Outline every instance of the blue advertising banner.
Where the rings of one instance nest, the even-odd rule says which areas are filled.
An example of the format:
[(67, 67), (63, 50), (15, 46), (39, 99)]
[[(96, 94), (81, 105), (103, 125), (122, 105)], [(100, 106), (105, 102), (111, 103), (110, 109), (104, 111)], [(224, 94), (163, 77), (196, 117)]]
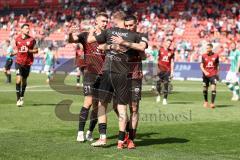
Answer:
[[(193, 78), (202, 78), (202, 73), (200, 69), (200, 63), (184, 62), (175, 62), (174, 69), (174, 78), (182, 78), (186, 79)], [(36, 71), (40, 72), (43, 70), (44, 66), (43, 62), (43, 58), (35, 58), (34, 62), (31, 68), (33, 70), (31, 71)], [(143, 65), (143, 68), (144, 72), (150, 74), (150, 75), (153, 74), (153, 75), (157, 73), (157, 66), (155, 63), (147, 64), (149, 63)], [(220, 64), (220, 79), (225, 79), (227, 72), (229, 69), (230, 65), (228, 64)], [(55, 64), (55, 69), (62, 65), (70, 59), (62, 58), (58, 58), (59, 64)], [(5, 64), (5, 57), (0, 57), (0, 68), (3, 68)], [(13, 70), (15, 67), (15, 65), (13, 65), (12, 68)], [(73, 66), (74, 68), (74, 63)]]

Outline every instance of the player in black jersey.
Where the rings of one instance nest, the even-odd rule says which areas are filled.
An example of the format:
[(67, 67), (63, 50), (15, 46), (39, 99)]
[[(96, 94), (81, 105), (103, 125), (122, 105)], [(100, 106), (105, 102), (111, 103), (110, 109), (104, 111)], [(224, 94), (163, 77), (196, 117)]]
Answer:
[[(96, 142), (91, 145), (96, 146), (106, 145), (106, 111), (107, 105), (111, 99), (112, 93), (116, 95), (118, 106), (117, 106), (119, 114), (119, 130), (118, 145), (118, 149), (123, 149), (123, 141), (125, 137), (125, 132), (127, 120), (128, 119), (127, 114), (127, 105), (129, 102), (129, 80), (128, 76), (129, 72), (128, 56), (129, 48), (136, 49), (144, 51), (147, 45), (145, 42), (141, 42), (141, 38), (138, 33), (129, 31), (130, 30), (125, 29), (124, 22), (125, 15), (121, 12), (116, 12), (113, 16), (113, 22), (115, 27), (102, 31), (101, 35), (95, 36), (88, 36), (88, 42), (92, 42), (96, 41), (99, 43), (106, 43), (110, 45), (110, 50), (106, 52), (106, 58), (104, 63), (102, 80), (99, 89), (100, 89), (100, 93), (99, 97), (101, 102), (98, 108), (98, 115), (99, 125), (100, 139)], [(111, 48), (115, 46), (113, 42), (115, 38), (122, 38), (120, 43), (123, 49), (119, 51), (113, 50)]]

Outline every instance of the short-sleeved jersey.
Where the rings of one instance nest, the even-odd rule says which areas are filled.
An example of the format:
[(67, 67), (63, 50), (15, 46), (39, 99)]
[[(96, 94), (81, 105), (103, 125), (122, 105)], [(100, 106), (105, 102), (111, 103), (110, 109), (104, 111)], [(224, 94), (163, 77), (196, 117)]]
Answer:
[(233, 72), (238, 72), (238, 66), (240, 59), (240, 51), (236, 49), (235, 50), (231, 50), (230, 53), (229, 57), (230, 63), (230, 71)]
[(18, 51), (16, 57), (16, 63), (20, 64), (21, 65), (31, 66), (34, 60), (33, 54), (28, 52), (29, 49), (33, 49), (36, 43), (35, 39), (34, 39), (31, 37), (30, 36), (24, 39), (23, 40), (21, 35), (17, 37), (15, 41), (16, 45)]
[(13, 59), (11, 55), (12, 53), (13, 55), (14, 51), (12, 47), (13, 46), (9, 46), (7, 49), (6, 60), (10, 60), (11, 59), (12, 60)]
[(50, 49), (46, 49), (44, 50), (45, 54), (45, 65), (52, 66), (54, 63), (54, 55), (53, 51), (49, 50)]
[[(108, 71), (116, 73), (129, 74), (128, 51), (129, 53), (130, 51), (129, 47), (128, 49), (127, 47), (126, 50), (120, 53), (120, 52), (114, 50), (110, 50), (106, 52), (106, 58), (104, 64), (103, 71)], [(113, 27), (114, 28), (107, 29), (103, 31), (100, 35), (95, 36), (98, 43), (107, 43), (108, 45), (112, 44), (111, 37), (114, 36), (119, 36), (123, 38), (125, 40), (129, 42), (134, 42), (136, 43), (141, 41), (141, 37), (137, 32), (133, 32), (123, 28)]]
[(83, 32), (79, 35), (78, 36), (78, 42), (82, 44), (83, 46), (84, 55), (84, 59), (86, 67), (85, 68), (88, 72), (93, 73), (100, 74), (102, 73), (102, 69), (105, 58), (105, 56), (104, 52), (101, 51), (96, 48), (100, 45), (96, 42), (91, 43), (87, 43), (87, 38), (89, 34), (88, 32)]
[(170, 72), (171, 70), (172, 61), (174, 58), (174, 51), (170, 49), (166, 49), (162, 47), (161, 49), (160, 47), (158, 58), (158, 67), (161, 72)]
[(202, 57), (202, 61), (203, 67), (209, 74), (210, 75), (206, 75), (204, 76), (209, 77), (216, 76), (218, 73), (219, 59), (219, 55), (217, 54), (213, 53), (211, 54), (203, 54)]

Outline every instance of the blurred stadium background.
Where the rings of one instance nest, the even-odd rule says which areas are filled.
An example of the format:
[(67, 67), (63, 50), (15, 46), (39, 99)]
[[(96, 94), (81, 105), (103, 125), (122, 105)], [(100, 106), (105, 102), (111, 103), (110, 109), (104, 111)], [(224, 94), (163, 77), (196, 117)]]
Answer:
[[(132, 151), (124, 150), (117, 153), (116, 149), (117, 119), (113, 111), (108, 114), (109, 121), (108, 126), (108, 145), (104, 148), (92, 148), (88, 142), (80, 144), (76, 142), (77, 121), (63, 121), (56, 117), (55, 108), (60, 101), (67, 99), (73, 101), (70, 109), (72, 113), (78, 114), (83, 101), (83, 96), (58, 93), (45, 83), (46, 75), (31, 73), (25, 99), (26, 103), (23, 108), (16, 108), (15, 82), (6, 86), (4, 73), (0, 72), (0, 159), (16, 159), (20, 160), (39, 159), (138, 159), (189, 160), (209, 159), (214, 160), (240, 160), (240, 152), (239, 143), (240, 113), (239, 102), (230, 101), (231, 93), (225, 84), (219, 82), (217, 92), (216, 109), (212, 110), (202, 107), (203, 98), (201, 82), (187, 81), (173, 81), (174, 91), (169, 97), (169, 103), (167, 108), (156, 102), (155, 93), (151, 92), (152, 83), (143, 86), (143, 99), (140, 105), (140, 118), (138, 134), (136, 141), (137, 149)], [(138, 15), (139, 23), (138, 31), (147, 32), (149, 37), (149, 47), (146, 51), (148, 58), (144, 63), (144, 71), (146, 79), (154, 77), (156, 70), (158, 48), (165, 39), (172, 39), (175, 50), (175, 79), (200, 80), (202, 75), (199, 67), (200, 57), (205, 51), (206, 43), (212, 42), (216, 53), (220, 54), (221, 60), (221, 79), (225, 79), (226, 72), (229, 68), (229, 62), (227, 58), (229, 51), (229, 42), (234, 39), (240, 50), (240, 0), (117, 0), (11, 0), (0, 0), (0, 71), (5, 64), (5, 46), (4, 41), (9, 39), (14, 46), (14, 39), (18, 33), (22, 24), (28, 22), (31, 26), (31, 35), (36, 38), (38, 47), (43, 50), (50, 45), (53, 45), (60, 64), (56, 64), (56, 69), (67, 61), (75, 56), (76, 49), (74, 45), (68, 44), (66, 40), (68, 29), (75, 24), (80, 24), (82, 31), (91, 28), (94, 21), (94, 17), (98, 11), (106, 10), (109, 15), (114, 11), (120, 9)], [(37, 54), (32, 68), (33, 72), (41, 73), (43, 69), (43, 54)], [(75, 76), (67, 76), (65, 83), (74, 86), (76, 80)], [(94, 138), (99, 136), (96, 128), (94, 132)], [(81, 93), (81, 88), (75, 91)], [(15, 67), (12, 65), (13, 72)], [(159, 118), (160, 114), (164, 117)], [(158, 116), (158, 119), (153, 116)]]
[[(21, 25), (28, 22), (31, 26), (31, 35), (37, 39), (38, 46), (43, 50), (51, 44), (53, 45), (60, 63), (63, 64), (66, 60), (75, 56), (76, 48), (75, 46), (66, 42), (68, 31), (71, 26), (75, 24), (79, 24), (82, 30), (87, 30), (92, 27), (96, 13), (100, 11), (106, 11), (109, 15), (116, 10), (123, 10), (129, 13), (133, 13), (138, 17), (139, 23), (138, 32), (148, 33), (149, 41), (149, 47), (146, 51), (148, 57), (144, 64), (145, 74), (151, 77), (156, 73), (156, 65), (158, 50), (164, 40), (168, 39), (172, 39), (173, 43), (171, 47), (175, 49), (175, 79), (197, 79), (201, 78), (199, 63), (201, 59), (201, 54), (205, 53), (206, 44), (210, 42), (214, 44), (214, 51), (220, 55), (221, 64), (221, 71), (220, 78), (225, 79), (229, 61), (227, 57), (229, 53), (229, 42), (234, 39), (240, 49), (240, 4), (238, 0), (146, 0), (110, 0), (106, 1), (98, 0), (40, 0), (9, 0), (11, 1), (0, 0), (0, 41), (1, 45), (0, 50), (0, 68), (4, 67), (4, 40), (9, 39), (14, 45), (14, 39), (18, 33)], [(38, 54), (31, 71), (41, 72), (43, 68), (42, 60), (43, 54)]]

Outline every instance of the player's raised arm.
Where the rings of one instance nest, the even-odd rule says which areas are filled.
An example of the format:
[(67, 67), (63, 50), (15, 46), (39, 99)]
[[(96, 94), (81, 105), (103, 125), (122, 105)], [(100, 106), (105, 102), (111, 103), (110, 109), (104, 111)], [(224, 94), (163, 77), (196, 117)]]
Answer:
[(75, 26), (73, 26), (72, 28), (71, 26), (70, 32), (68, 36), (68, 42), (71, 43), (77, 43), (79, 40), (80, 31), (79, 33), (79, 27)]
[(89, 34), (87, 38), (87, 43), (99, 42), (97, 43), (101, 44), (106, 43), (107, 39), (106, 38), (107, 30), (103, 30), (100, 34), (96, 35), (94, 35), (94, 34), (96, 30), (97, 29), (91, 29), (89, 32)]

